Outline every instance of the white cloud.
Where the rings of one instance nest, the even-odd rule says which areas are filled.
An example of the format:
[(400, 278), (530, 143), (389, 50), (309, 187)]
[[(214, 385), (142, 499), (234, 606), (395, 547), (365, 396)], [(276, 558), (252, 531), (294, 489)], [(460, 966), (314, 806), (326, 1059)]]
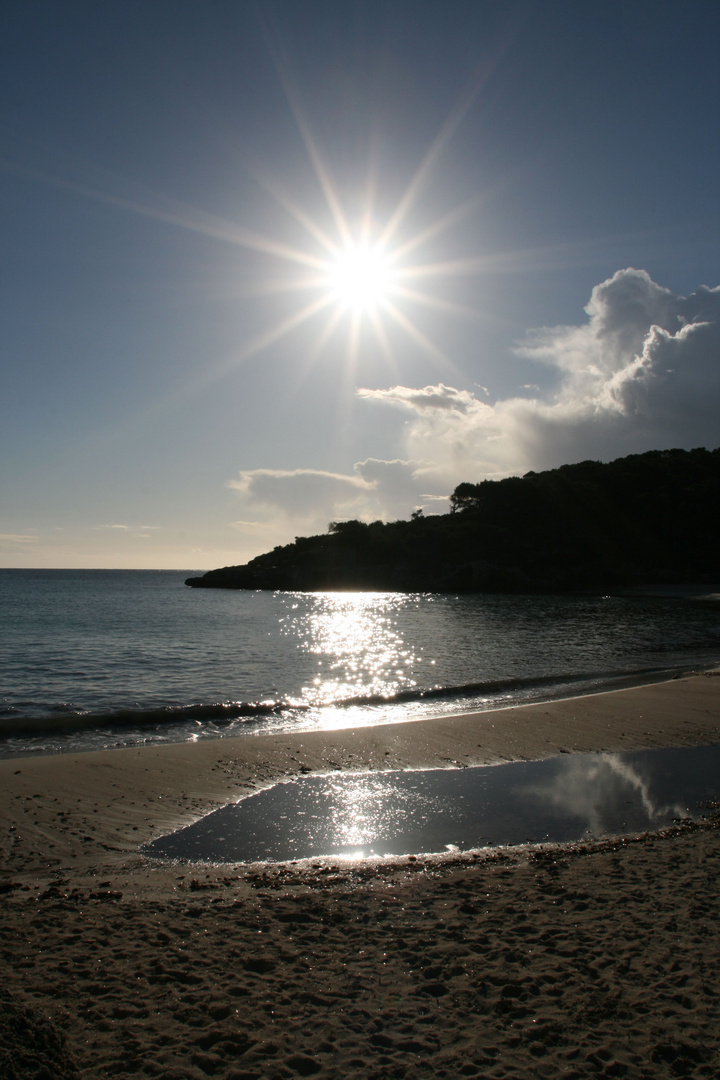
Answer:
[(322, 532), (330, 520), (356, 517), (366, 521), (407, 517), (418, 504), (440, 512), (448, 507), (443, 501), (458, 483), (554, 467), (587, 458), (605, 460), (651, 449), (720, 445), (720, 288), (702, 288), (685, 298), (655, 283), (644, 270), (624, 269), (594, 288), (585, 310), (589, 319), (581, 325), (532, 329), (515, 349), (518, 354), (555, 370), (555, 392), (544, 397), (532, 383), (519, 388), (536, 394), (486, 403), (472, 391), (439, 384), (422, 387), (360, 388), (356, 394), (367, 403), (393, 408), (403, 415), (404, 456), (390, 461), (372, 458), (356, 463), (349, 474), (308, 469), (244, 471), (231, 483), (258, 528), (293, 535), (296, 530)]
[(594, 288), (585, 310), (590, 317), (587, 325), (544, 328), (529, 331), (524, 342), (516, 351), (521, 355), (550, 364), (578, 376), (609, 374), (624, 367), (628, 359), (640, 352), (650, 327), (656, 325), (675, 332), (682, 324), (677, 307), (678, 298), (669, 291), (653, 282), (645, 271), (630, 269), (619, 271), (611, 278)]
[[(288, 527), (324, 531), (330, 521), (354, 518), (367, 521), (406, 516), (424, 499), (422, 493), (426, 472), (432, 463), (369, 458), (355, 464), (353, 475), (308, 469), (283, 470), (261, 469), (242, 471), (237, 479), (229, 482), (229, 486), (240, 494), (243, 505), (256, 511), (258, 519), (264, 513), (277, 524), (280, 517)], [(233, 527), (254, 526), (265, 529), (268, 520), (240, 520), (232, 523)]]
[(626, 269), (594, 288), (586, 309), (589, 319), (586, 324), (531, 330), (516, 351), (520, 355), (556, 369), (560, 385), (552, 398), (511, 398), (486, 405), (471, 393), (440, 384), (417, 389), (406, 387), (357, 391), (363, 399), (396, 406), (413, 413), (405, 440), (408, 454), (435, 462), (428, 474), (452, 487), (458, 482), (551, 467), (585, 458), (606, 460), (629, 453), (668, 447), (717, 446), (720, 442), (720, 288), (702, 287), (686, 298), (656, 284), (644, 270)]
[(375, 497), (380, 512), (375, 516), (387, 519), (405, 517), (423, 501), (423, 487), (427, 469), (433, 467), (431, 462), (400, 460), (402, 459), (386, 460), (370, 458), (355, 464), (354, 468), (365, 481), (373, 484)]
[(257, 540), (272, 533), (274, 543), (287, 542), (299, 532), (313, 534), (326, 531), (329, 521), (348, 518), (372, 519), (380, 516), (376, 498), (376, 485), (362, 478), (359, 474), (349, 475), (326, 471), (300, 468), (293, 470), (261, 469), (241, 471), (238, 478), (229, 482), (229, 486), (239, 493), (244, 511), (250, 510), (258, 521)]
[(12, 545), (21, 545), (37, 543), (39, 538), (35, 535), (25, 534), (0, 533), (0, 543)]
[(686, 324), (674, 335), (659, 327), (653, 327), (644, 343), (642, 353), (611, 380), (609, 389), (626, 416), (638, 418), (646, 424), (670, 424), (677, 430), (690, 426), (693, 432), (700, 434), (707, 430), (709, 441), (717, 441), (718, 409), (720, 402), (720, 326), (718, 322), (699, 322)]
[(341, 474), (326, 471), (300, 468), (293, 470), (260, 469), (241, 471), (237, 480), (230, 481), (228, 485), (238, 491), (249, 504), (274, 510), (280, 510), (298, 520), (313, 519), (319, 514), (326, 515), (340, 507), (350, 514), (361, 507), (373, 493), (374, 485), (357, 476)]
[(150, 533), (159, 530), (161, 526), (148, 525), (146, 524), (134, 526), (129, 526), (125, 524), (113, 523), (109, 523), (95, 526), (95, 530), (109, 530), (118, 531), (134, 538), (150, 538)]
[(408, 456), (418, 462), (417, 472), (430, 485), (449, 492), (458, 480), (453, 481), (453, 477), (466, 478), (468, 469), (475, 472), (479, 466), (488, 474), (504, 470), (505, 466), (498, 466), (498, 458), (502, 458), (502, 449), (495, 444), (503, 438), (503, 431), (493, 407), (477, 399), (473, 393), (438, 384), (417, 390), (401, 386), (381, 391), (360, 389), (357, 394), (367, 400), (398, 407), (414, 415), (405, 436)]
[(419, 412), (451, 411), (464, 413), (475, 409), (478, 401), (470, 391), (458, 390), (440, 383), (436, 386), (430, 386), (420, 389), (415, 389), (399, 386), (386, 390), (359, 389), (357, 392), (359, 397), (371, 400), (384, 401), (391, 404), (403, 405)]

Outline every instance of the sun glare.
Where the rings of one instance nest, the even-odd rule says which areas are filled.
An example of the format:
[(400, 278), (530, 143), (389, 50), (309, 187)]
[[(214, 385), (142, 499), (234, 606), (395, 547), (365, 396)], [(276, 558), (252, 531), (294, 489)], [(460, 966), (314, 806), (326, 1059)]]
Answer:
[(330, 264), (327, 277), (327, 286), (333, 298), (338, 300), (343, 306), (359, 311), (377, 307), (390, 297), (393, 290), (393, 273), (390, 259), (379, 249), (364, 245), (351, 245), (342, 250)]
[(342, 196), (316, 144), (285, 61), (278, 52), (274, 56), (280, 80), (325, 204), (315, 213), (309, 212), (277, 176), (258, 165), (254, 170), (259, 184), (306, 235), (306, 241), (287, 241), (190, 208), (169, 198), (148, 203), (109, 192), (93, 185), (59, 178), (47, 181), (96, 199), (224, 241), (277, 261), (278, 270), (265, 278), (255, 277), (245, 291), (255, 295), (287, 294), (301, 299), (289, 303), (286, 315), (244, 342), (231, 358), (204, 372), (201, 381), (216, 377), (278, 342), (309, 321), (317, 321), (318, 333), (309, 363), (327, 347), (337, 332), (347, 332), (345, 358), (351, 371), (363, 335), (369, 331), (386, 360), (394, 363), (394, 340), (396, 330), (410, 339), (415, 347), (447, 365), (450, 361), (421, 328), (420, 312), (437, 311), (474, 319), (477, 313), (439, 295), (437, 285), (443, 280), (486, 272), (497, 265), (497, 260), (486, 256), (435, 261), (426, 257), (427, 244), (474, 209), (478, 201), (475, 197), (413, 231), (407, 227), (430, 172), (484, 84), (480, 77), (474, 79), (434, 138), (393, 209), (377, 215), (373, 210), (375, 178), (366, 191), (354, 192), (352, 202), (364, 207), (357, 220), (349, 220)]

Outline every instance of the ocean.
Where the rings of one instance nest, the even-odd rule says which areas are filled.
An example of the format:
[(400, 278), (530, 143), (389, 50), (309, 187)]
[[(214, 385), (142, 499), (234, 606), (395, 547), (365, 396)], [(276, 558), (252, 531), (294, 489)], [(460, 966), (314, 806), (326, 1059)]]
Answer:
[(183, 580), (194, 571), (4, 570), (0, 570), (0, 756), (63, 752), (258, 733), (344, 728), (492, 708), (631, 685), (720, 663), (720, 600), (717, 595), (562, 595), (542, 596), (267, 592), (188, 589)]

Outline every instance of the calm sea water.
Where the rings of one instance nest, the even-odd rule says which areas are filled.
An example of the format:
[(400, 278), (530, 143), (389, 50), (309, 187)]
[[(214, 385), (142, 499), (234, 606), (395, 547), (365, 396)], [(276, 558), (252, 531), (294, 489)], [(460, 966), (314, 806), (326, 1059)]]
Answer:
[(419, 718), (592, 691), (716, 664), (720, 661), (720, 606), (717, 597), (485, 596), (370, 593), (278, 593), (188, 589), (183, 582), (189, 571), (0, 571), (0, 756), (278, 731), (336, 728)]

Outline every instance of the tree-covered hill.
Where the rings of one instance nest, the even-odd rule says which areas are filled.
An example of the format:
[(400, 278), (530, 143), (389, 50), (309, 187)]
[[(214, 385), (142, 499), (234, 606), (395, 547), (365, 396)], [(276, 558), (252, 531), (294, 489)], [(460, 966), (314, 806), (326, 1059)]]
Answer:
[(608, 463), (589, 461), (503, 480), (460, 484), (451, 495), (451, 513), (388, 523), (332, 522), (328, 534), (296, 538), (295, 542), (254, 558), (245, 565), (215, 570), (186, 582), (193, 587), (319, 591), (343, 589), (409, 591), (557, 591), (705, 581), (720, 578), (720, 449), (671, 450), (627, 456)]

